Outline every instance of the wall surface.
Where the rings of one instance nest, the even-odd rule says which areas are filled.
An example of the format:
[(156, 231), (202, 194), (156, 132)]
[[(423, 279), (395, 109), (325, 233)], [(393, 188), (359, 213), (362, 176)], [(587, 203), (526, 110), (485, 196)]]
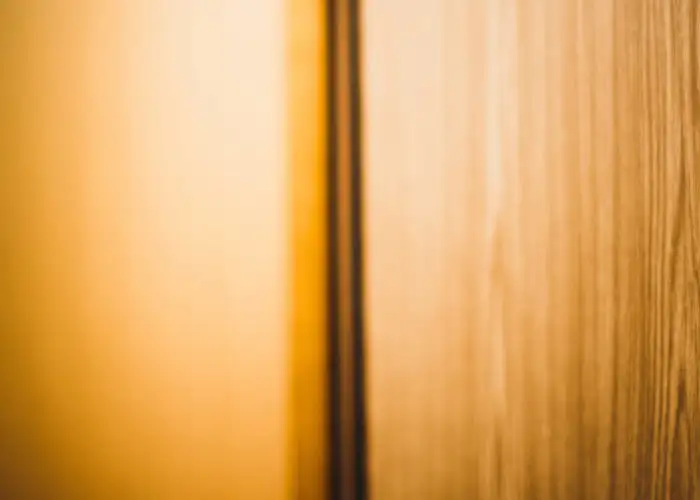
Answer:
[(286, 0), (287, 101), (288, 145), (290, 174), (287, 178), (291, 193), (289, 215), (291, 230), (291, 305), (290, 399), (289, 416), (291, 491), (292, 499), (319, 500), (325, 498), (329, 490), (330, 448), (328, 357), (327, 327), (328, 259), (327, 251), (328, 197), (327, 189), (326, 70), (327, 47), (325, 32), (326, 0)]
[(694, 0), (379, 0), (364, 3), (364, 130), (365, 162), (370, 488), (374, 499), (700, 499), (700, 37), (700, 10)]
[(285, 132), (285, 5), (281, 0), (177, 1), (2, 1), (2, 183), (2, 282), (2, 396), (0, 498), (112, 499), (285, 498), (287, 493), (287, 367), (288, 237)]

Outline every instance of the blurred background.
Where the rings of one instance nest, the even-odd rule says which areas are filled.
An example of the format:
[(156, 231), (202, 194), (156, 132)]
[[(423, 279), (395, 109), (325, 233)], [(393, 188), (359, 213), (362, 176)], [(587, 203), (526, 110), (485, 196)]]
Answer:
[(283, 1), (119, 1), (42, 0), (2, 2), (2, 193), (2, 393), (1, 497), (9, 499), (283, 498), (287, 490), (287, 362), (289, 323), (289, 236), (286, 101), (286, 21)]
[(0, 498), (9, 500), (442, 499), (700, 499), (700, 441), (700, 9), (694, 0), (3, 0), (0, 4)]

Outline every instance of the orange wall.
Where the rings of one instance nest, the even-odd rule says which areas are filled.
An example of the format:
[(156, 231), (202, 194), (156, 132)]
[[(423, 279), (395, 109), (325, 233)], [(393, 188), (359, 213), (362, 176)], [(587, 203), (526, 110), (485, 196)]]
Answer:
[(312, 500), (326, 498), (329, 460), (327, 381), (328, 376), (326, 330), (327, 273), (326, 236), (327, 218), (326, 167), (326, 79), (325, 0), (288, 0), (287, 5), (288, 144), (290, 159), (291, 208), (289, 212), (292, 235), (291, 274), (292, 278), (291, 297), (292, 313), (290, 439), (292, 490), (295, 498)]
[(4, 306), (3, 310), (4, 402), (3, 488), (38, 489), (53, 498), (284, 498), (287, 492), (287, 446), (289, 282), (285, 76), (285, 6), (281, 0), (71, 1), (3, 1), (3, 59), (11, 70), (3, 86), (5, 147), (2, 158), (3, 240)]

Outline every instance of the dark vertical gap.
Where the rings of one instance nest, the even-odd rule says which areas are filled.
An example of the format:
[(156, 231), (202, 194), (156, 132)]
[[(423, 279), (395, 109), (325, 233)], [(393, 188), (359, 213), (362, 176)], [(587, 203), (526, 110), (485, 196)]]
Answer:
[(363, 209), (362, 139), (361, 48), (360, 31), (361, 5), (359, 0), (353, 0), (353, 6), (350, 10), (350, 28), (349, 32), (351, 56), (350, 60), (351, 68), (350, 74), (351, 102), (354, 118), (352, 125), (352, 198), (353, 269), (354, 315), (355, 333), (354, 338), (354, 355), (355, 423), (356, 454), (355, 459), (356, 481), (356, 498), (367, 499), (367, 458), (365, 374), (366, 370), (365, 354), (364, 307), (364, 265), (363, 254), (364, 250)]
[(327, 77), (329, 103), (328, 110), (328, 248), (329, 261), (328, 302), (330, 417), (330, 497), (335, 500), (359, 500), (367, 498), (364, 356), (363, 269), (361, 147), (361, 125), (359, 0), (329, 0), (327, 11), (328, 48)]

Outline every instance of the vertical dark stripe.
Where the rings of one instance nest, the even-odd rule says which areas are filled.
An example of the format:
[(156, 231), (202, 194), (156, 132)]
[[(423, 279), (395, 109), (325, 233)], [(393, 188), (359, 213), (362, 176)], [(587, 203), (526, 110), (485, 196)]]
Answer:
[(334, 500), (353, 500), (367, 498), (364, 373), (362, 235), (361, 148), (359, 18), (359, 0), (329, 0), (328, 12), (329, 48), (328, 74), (329, 186), (329, 318), (331, 430), (331, 495)]
[(353, 335), (354, 353), (355, 427), (356, 454), (354, 458), (356, 475), (356, 498), (367, 498), (366, 477), (366, 423), (365, 400), (364, 305), (363, 229), (362, 176), (362, 142), (361, 98), (360, 7), (360, 0), (353, 0), (353, 5), (349, 12), (350, 62), (351, 68), (349, 73), (350, 85), (350, 105), (353, 112), (351, 146), (353, 160), (352, 164), (351, 195), (353, 272), (354, 284), (352, 288), (353, 294), (355, 335)]

